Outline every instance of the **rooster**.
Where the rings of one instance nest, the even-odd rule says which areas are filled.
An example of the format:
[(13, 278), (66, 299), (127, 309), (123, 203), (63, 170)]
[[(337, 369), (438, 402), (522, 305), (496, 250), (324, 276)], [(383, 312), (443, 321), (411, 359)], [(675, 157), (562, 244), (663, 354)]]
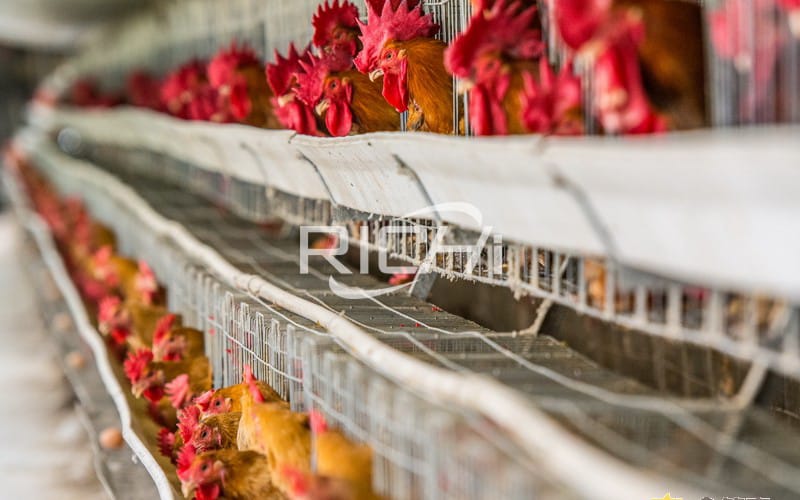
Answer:
[(253, 50), (245, 46), (239, 46), (234, 42), (229, 48), (219, 51), (209, 63), (207, 69), (208, 79), (212, 87), (217, 91), (218, 107), (218, 121), (234, 121), (264, 128), (279, 128), (280, 125), (275, 118), (272, 111), (272, 92), (264, 77), (261, 63)]
[(301, 62), (310, 62), (311, 55), (309, 47), (305, 49), (301, 57), (294, 45), (291, 43), (286, 58), (282, 57), (279, 52), (275, 50), (275, 62), (267, 65), (266, 70), (267, 81), (274, 95), (272, 99), (273, 113), (282, 126), (295, 131), (300, 134), (315, 136), (322, 136), (312, 108), (296, 98), (297, 76), (302, 71)]
[(208, 113), (199, 109), (197, 103), (201, 100), (201, 96), (208, 96), (210, 89), (206, 75), (206, 62), (195, 59), (184, 64), (167, 75), (161, 86), (160, 94), (163, 106), (173, 116), (184, 119), (204, 119)]
[(291, 485), (288, 478), (279, 473), (287, 467), (306, 473), (310, 473), (311, 439), (308, 415), (292, 412), (286, 403), (265, 403), (255, 383), (250, 383), (250, 390), (242, 398), (242, 413), (237, 436), (237, 445), (240, 450), (252, 450), (269, 457), (269, 472), (273, 476), (276, 486), (282, 491), (288, 493)]
[(497, 0), (489, 9), (477, 11), (471, 19), (467, 29), (455, 39), (445, 53), (445, 65), (450, 72), (464, 81), (469, 89), (469, 114), (472, 127), (476, 135), (494, 135), (521, 134), (527, 131), (522, 122), (521, 98), (524, 88), (523, 75), (538, 70), (534, 60), (542, 55), (543, 47), (540, 30), (538, 26), (537, 7), (533, 5), (528, 7), (517, 1)]
[(416, 1), (404, 0), (399, 2), (386, 0), (380, 7), (378, 1), (367, 2), (367, 24), (360, 22), (362, 50), (355, 59), (356, 68), (374, 81), (383, 77), (382, 96), (399, 112), (409, 111), (407, 130), (450, 134), (455, 132), (453, 112), (453, 80), (444, 67), (443, 56), (446, 46), (442, 41), (432, 38), (439, 32), (439, 26), (434, 23), (432, 17), (423, 13), (421, 4)]
[(382, 98), (380, 86), (374, 83), (367, 77), (353, 68), (351, 58), (332, 53), (319, 57), (312, 57), (310, 64), (301, 63), (305, 71), (298, 76), (299, 86), (296, 92), (299, 99), (321, 116), (330, 135), (338, 137), (359, 133), (399, 130), (400, 122), (398, 113)]
[(192, 446), (185, 446), (179, 457), (177, 469), (184, 497), (199, 500), (214, 500), (221, 498), (232, 500), (249, 500), (256, 499), (265, 500), (285, 498), (272, 482), (268, 458), (256, 452), (224, 449), (197, 454)]
[(705, 124), (705, 76), (701, 9), (693, 2), (674, 2), (666, 0), (563, 0), (555, 3), (555, 19), (562, 39), (572, 49), (578, 51), (578, 57), (593, 65), (595, 81), (595, 100), (593, 106), (601, 124), (607, 133), (646, 133), (662, 131), (667, 128), (691, 128)]
[(360, 49), (358, 20), (359, 16), (358, 8), (348, 0), (335, 0), (331, 3), (327, 0), (321, 4), (311, 20), (314, 31), (312, 42), (323, 54), (333, 54), (341, 58), (353, 58)]
[(579, 135), (583, 133), (583, 120), (581, 100), (581, 80), (573, 74), (571, 61), (565, 64), (559, 74), (555, 76), (545, 58), (540, 58), (539, 82), (531, 72), (523, 74), (524, 88), (521, 98), (522, 114), (522, 124), (528, 132), (544, 134), (561, 135)]

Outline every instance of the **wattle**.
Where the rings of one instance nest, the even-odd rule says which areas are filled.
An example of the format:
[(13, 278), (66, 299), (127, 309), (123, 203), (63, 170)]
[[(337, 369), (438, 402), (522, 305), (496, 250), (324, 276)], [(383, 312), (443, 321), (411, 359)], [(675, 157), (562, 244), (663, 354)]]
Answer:
[(349, 135), (352, 127), (353, 119), (352, 113), (349, 106), (345, 103), (339, 102), (332, 102), (326, 113), (325, 122), (327, 128), (330, 134), (335, 137), (341, 137)]
[(400, 113), (407, 111), (408, 107), (408, 98), (407, 71), (404, 70), (399, 74), (391, 72), (385, 74), (383, 78), (383, 87), (382, 94), (386, 101), (394, 107)]
[(506, 114), (501, 101), (496, 98), (491, 90), (486, 88), (482, 85), (477, 85), (470, 92), (470, 122), (476, 135), (506, 135), (508, 131)]

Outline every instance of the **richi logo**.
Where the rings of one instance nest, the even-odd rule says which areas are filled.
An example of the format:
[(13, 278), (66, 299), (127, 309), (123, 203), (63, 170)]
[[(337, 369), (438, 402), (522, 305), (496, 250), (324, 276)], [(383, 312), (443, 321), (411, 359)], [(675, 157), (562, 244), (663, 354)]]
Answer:
[[(482, 213), (474, 205), (464, 202), (454, 202), (428, 206), (386, 221), (385, 225), (379, 228), (372, 246), (370, 246), (369, 227), (365, 221), (358, 228), (358, 240), (355, 245), (361, 248), (358, 274), (370, 274), (370, 254), (366, 249), (374, 250), (377, 254), (379, 272), (394, 276), (389, 286), (370, 289), (348, 286), (330, 275), (328, 279), (330, 290), (335, 294), (346, 299), (372, 298), (393, 293), (416, 284), (420, 277), (430, 272), (436, 263), (438, 256), (459, 255), (462, 273), (469, 274), (478, 266), (485, 251), (489, 259), (486, 267), (488, 277), (501, 274), (502, 265), (502, 238), (498, 235), (492, 235), (492, 226), (484, 225)], [(309, 257), (321, 257), (332, 266), (338, 275), (350, 275), (355, 272), (336, 258), (346, 254), (350, 246), (350, 234), (345, 226), (300, 226), (300, 274), (310, 274)], [(433, 235), (423, 261), (419, 266), (394, 266), (389, 264), (388, 244), (393, 239), (401, 240), (413, 236), (416, 241), (428, 242), (428, 235), (431, 230)], [(445, 244), (451, 227), (443, 223), (445, 219), (466, 228), (475, 228), (476, 241), (463, 244)], [(311, 235), (326, 235), (325, 245), (310, 245)], [(415, 219), (433, 220), (433, 225), (422, 226), (408, 222)], [(492, 239), (491, 246), (486, 246), (491, 235)]]

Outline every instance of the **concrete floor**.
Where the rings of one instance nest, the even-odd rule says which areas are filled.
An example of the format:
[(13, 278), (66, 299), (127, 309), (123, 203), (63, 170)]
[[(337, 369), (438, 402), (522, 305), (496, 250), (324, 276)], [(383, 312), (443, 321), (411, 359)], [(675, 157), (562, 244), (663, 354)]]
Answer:
[(89, 438), (74, 409), (72, 392), (58, 364), (53, 346), (49, 341), (35, 301), (35, 292), (27, 281), (18, 254), (19, 235), (11, 217), (7, 214), (0, 214), (0, 347), (0, 462), (0, 499), (27, 499), (90, 500), (108, 497), (96, 475)]

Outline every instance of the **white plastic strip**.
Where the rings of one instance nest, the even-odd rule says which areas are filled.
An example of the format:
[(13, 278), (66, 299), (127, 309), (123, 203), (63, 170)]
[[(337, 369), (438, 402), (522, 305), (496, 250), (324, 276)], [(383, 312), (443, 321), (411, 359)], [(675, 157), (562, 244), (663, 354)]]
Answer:
[(76, 327), (82, 338), (92, 350), (100, 376), (119, 413), (123, 437), (152, 478), (162, 500), (171, 500), (175, 499), (172, 487), (164, 472), (141, 439), (131, 427), (131, 412), (125, 395), (111, 367), (107, 349), (88, 317), (84, 306), (55, 247), (49, 228), (38, 216), (30, 210), (16, 179), (6, 170), (3, 178), (9, 194), (22, 223), (34, 237), (43, 259), (62, 295), (67, 305)]
[[(800, 127), (792, 126), (693, 132), (636, 138), (544, 138), (536, 136), (468, 139), (424, 134), (371, 134), (338, 139), (291, 136), (291, 132), (182, 121), (148, 111), (122, 108), (103, 112), (32, 107), (31, 122), (48, 131), (68, 124), (89, 138), (164, 152), (211, 170), (307, 198), (327, 199), (329, 192), (335, 203), (365, 212), (399, 216), (432, 203), (468, 202), (479, 209), (483, 223), (510, 240), (585, 255), (609, 255), (609, 240), (622, 264), (666, 277), (735, 291), (776, 295), (796, 303), (800, 298), (800, 205), (800, 170)], [(443, 220), (474, 229), (478, 223), (461, 215), (442, 215)], [(608, 232), (608, 241), (598, 239), (598, 223)]]
[[(47, 143), (34, 144), (38, 155), (58, 166), (60, 174), (73, 176), (85, 190), (99, 190), (123, 204), (158, 236), (170, 241), (224, 283), (243, 291), (253, 293), (270, 302), (317, 323), (342, 342), (364, 363), (432, 400), (472, 410), (486, 416), (499, 426), (532, 457), (533, 461), (562, 482), (574, 488), (584, 497), (608, 499), (649, 498), (656, 492), (674, 491), (691, 498), (702, 496), (690, 487), (623, 463), (598, 450), (569, 432), (544, 414), (519, 393), (487, 377), (471, 374), (459, 374), (424, 363), (391, 348), (335, 312), (291, 294), (257, 276), (241, 273), (214, 250), (198, 241), (181, 225), (166, 219), (156, 212), (134, 191), (109, 174), (87, 163), (66, 157), (53, 150)], [(580, 480), (575, 479), (576, 470), (581, 472)]]

